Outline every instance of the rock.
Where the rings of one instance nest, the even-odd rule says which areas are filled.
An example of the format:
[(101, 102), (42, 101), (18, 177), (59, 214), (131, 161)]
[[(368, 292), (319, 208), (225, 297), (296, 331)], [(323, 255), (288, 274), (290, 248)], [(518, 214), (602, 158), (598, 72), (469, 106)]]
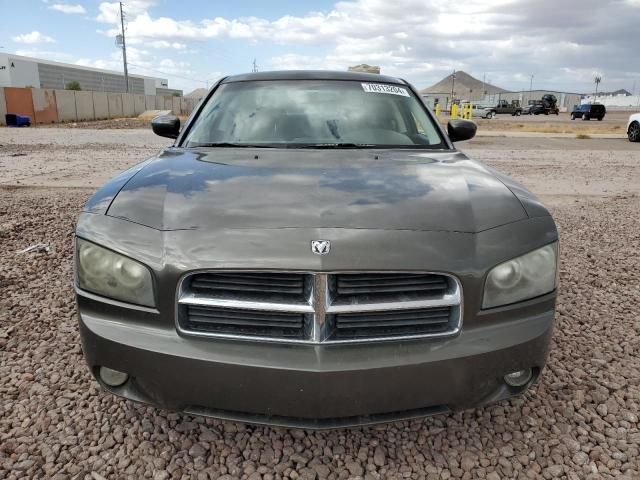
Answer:
[(380, 467), (384, 466), (386, 462), (386, 457), (385, 452), (383, 448), (379, 446), (378, 445), (375, 449), (374, 454), (373, 461), (374, 459), (374, 464)]

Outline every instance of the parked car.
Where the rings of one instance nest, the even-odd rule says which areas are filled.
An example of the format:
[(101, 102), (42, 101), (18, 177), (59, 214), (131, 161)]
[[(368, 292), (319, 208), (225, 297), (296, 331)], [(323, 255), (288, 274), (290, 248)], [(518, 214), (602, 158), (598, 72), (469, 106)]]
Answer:
[(599, 121), (602, 121), (606, 113), (606, 109), (604, 105), (600, 104), (583, 104), (581, 105), (575, 105), (570, 115), (572, 120), (574, 120), (577, 118), (582, 118), (582, 120), (590, 120), (591, 118), (595, 118)]
[(522, 108), (519, 101), (515, 100), (508, 102), (505, 100), (500, 100), (497, 105), (491, 108), (494, 114), (510, 114), (513, 116), (518, 116), (522, 114)]
[(634, 142), (640, 142), (640, 113), (630, 115), (627, 125), (627, 132), (629, 141)]
[(559, 115), (559, 109), (557, 106), (557, 98), (554, 96), (556, 95), (548, 94), (543, 95), (541, 100), (529, 100), (528, 104), (523, 110), (522, 114), (529, 114), (538, 115), (543, 114), (547, 115), (552, 114)]
[(155, 133), (175, 140), (172, 146), (109, 181), (86, 203), (75, 228), (75, 285), (83, 354), (98, 383), (111, 393), (164, 408), (239, 421), (311, 428), (357, 425), (436, 414), (497, 401), (523, 393), (537, 380), (545, 364), (553, 328), (557, 285), (558, 232), (550, 213), (529, 191), (503, 173), (469, 158), (452, 143), (473, 138), (477, 126), (468, 120), (450, 120), (446, 133), (409, 83), (393, 77), (354, 72), (257, 72), (224, 78), (214, 86), (181, 130), (178, 117), (162, 115), (151, 122)]
[(477, 117), (489, 119), (494, 118), (495, 114), (491, 107), (473, 104), (472, 109), (472, 117)]
[(530, 100), (527, 106), (523, 107), (522, 114), (525, 115), (538, 115), (542, 113), (545, 113), (545, 109), (543, 104), (541, 100)]

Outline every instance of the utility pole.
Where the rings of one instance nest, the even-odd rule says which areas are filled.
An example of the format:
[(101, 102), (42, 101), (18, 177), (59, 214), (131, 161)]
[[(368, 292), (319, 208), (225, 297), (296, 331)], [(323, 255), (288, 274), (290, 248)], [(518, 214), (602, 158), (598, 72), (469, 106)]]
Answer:
[(451, 106), (453, 105), (454, 101), (455, 90), (455, 86), (456, 72), (454, 68), (452, 75), (452, 80), (451, 99)]
[(120, 9), (121, 28), (122, 36), (122, 45), (123, 61), (124, 69), (125, 89), (126, 93), (129, 93), (129, 83), (127, 62), (126, 51), (125, 29), (124, 24), (124, 20), (123, 3), (121, 2), (119, 3)]
[(529, 100), (531, 100), (532, 94), (532, 83), (533, 85), (534, 74), (530, 74), (530, 87), (529, 91), (530, 95), (529, 96)]
[(256, 62), (256, 58), (254, 58), (252, 65), (252, 72), (258, 72), (257, 64)]

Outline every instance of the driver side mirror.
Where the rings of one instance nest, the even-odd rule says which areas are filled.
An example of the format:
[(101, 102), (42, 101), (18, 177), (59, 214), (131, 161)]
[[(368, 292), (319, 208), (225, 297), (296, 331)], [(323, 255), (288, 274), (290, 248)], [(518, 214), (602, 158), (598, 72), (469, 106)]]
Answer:
[(451, 141), (454, 142), (469, 140), (475, 136), (477, 130), (477, 126), (474, 122), (467, 120), (457, 119), (448, 121), (447, 128), (448, 135)]
[(180, 120), (177, 116), (171, 115), (161, 115), (153, 119), (151, 123), (153, 132), (158, 135), (164, 137), (175, 139), (178, 137), (180, 130)]

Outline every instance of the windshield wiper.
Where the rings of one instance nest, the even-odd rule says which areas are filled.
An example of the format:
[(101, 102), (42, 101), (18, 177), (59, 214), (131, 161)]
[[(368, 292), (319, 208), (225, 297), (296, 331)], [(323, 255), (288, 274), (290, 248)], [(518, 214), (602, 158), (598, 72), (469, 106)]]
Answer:
[(325, 149), (346, 149), (353, 148), (351, 149), (367, 148), (378, 147), (374, 144), (354, 143), (350, 143), (344, 142), (342, 143), (329, 143), (307, 144), (294, 144), (289, 146), (289, 148), (302, 148)]
[(271, 145), (247, 144), (242, 143), (222, 142), (211, 142), (207, 143), (195, 143), (187, 145), (190, 148), (194, 148), (205, 147), (203, 148), (212, 147), (235, 148), (277, 148)]

